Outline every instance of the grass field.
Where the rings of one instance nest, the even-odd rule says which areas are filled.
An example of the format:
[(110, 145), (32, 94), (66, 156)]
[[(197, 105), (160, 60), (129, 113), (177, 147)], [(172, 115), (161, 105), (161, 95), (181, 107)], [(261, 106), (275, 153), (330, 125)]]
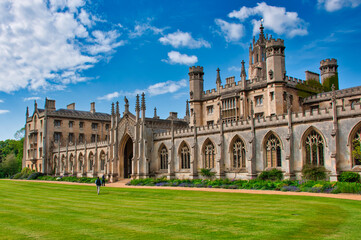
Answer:
[(225, 193), (167, 190), (163, 189), (138, 189), (102, 188), (100, 196), (96, 195), (95, 186), (85, 186), (1, 180), (0, 185), (0, 239), (241, 239), (361, 239), (361, 201), (298, 196), (260, 195), (233, 193)]

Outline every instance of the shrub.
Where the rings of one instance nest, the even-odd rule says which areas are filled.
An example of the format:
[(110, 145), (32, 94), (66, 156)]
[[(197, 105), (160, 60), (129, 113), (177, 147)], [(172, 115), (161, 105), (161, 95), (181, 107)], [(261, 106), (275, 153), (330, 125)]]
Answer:
[(201, 168), (200, 171), (200, 175), (208, 178), (212, 178), (215, 174), (215, 172), (211, 172), (211, 169)]
[(324, 180), (326, 179), (326, 170), (323, 166), (311, 165), (304, 165), (302, 172), (303, 178), (307, 180), (311, 180), (315, 181)]
[(43, 176), (45, 174), (38, 172), (33, 172), (35, 173), (31, 173), (27, 179), (28, 180), (34, 180), (38, 178), (39, 176)]
[(13, 178), (14, 179), (25, 179), (29, 177), (33, 172), (34, 174), (34, 171), (29, 168), (25, 167), (26, 168), (23, 168), (21, 172), (14, 175)]
[(260, 174), (258, 178), (261, 180), (269, 180), (274, 181), (279, 180), (279, 181), (283, 179), (283, 175), (282, 171), (275, 168), (268, 171), (264, 171)]
[(342, 172), (338, 178), (338, 181), (343, 182), (360, 182), (360, 175), (358, 173), (354, 172)]

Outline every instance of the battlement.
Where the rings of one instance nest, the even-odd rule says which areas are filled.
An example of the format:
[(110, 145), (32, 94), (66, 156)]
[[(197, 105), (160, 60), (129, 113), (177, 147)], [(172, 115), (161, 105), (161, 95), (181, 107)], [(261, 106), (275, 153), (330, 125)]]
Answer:
[(284, 40), (279, 38), (277, 39), (269, 38), (271, 39), (267, 40), (266, 45), (266, 47), (273, 47), (275, 46), (284, 47)]
[[(361, 95), (361, 86), (359, 86), (357, 87), (349, 88), (335, 91), (336, 97), (337, 98), (342, 98), (357, 95)], [(320, 93), (309, 97), (304, 99), (304, 103), (309, 103), (327, 100), (330, 100), (332, 96), (332, 92), (323, 92), (325, 93)]]
[(337, 59), (333, 58), (329, 59), (325, 59), (320, 62), (320, 65), (321, 67), (331, 65), (337, 65)]
[(195, 72), (199, 73), (197, 72), (203, 72), (203, 67), (201, 66), (191, 66), (193, 67), (189, 67), (189, 73)]
[(303, 84), (307, 83), (303, 80), (289, 76), (287, 76), (285, 77), (285, 81), (286, 81), (293, 84)]

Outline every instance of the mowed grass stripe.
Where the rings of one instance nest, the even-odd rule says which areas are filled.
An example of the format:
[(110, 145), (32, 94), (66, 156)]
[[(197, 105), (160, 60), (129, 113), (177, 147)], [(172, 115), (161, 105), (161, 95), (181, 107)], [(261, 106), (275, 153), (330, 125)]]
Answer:
[(361, 203), (356, 201), (312, 197), (292, 196), (266, 195), (166, 190), (162, 189), (131, 189), (101, 188), (101, 195), (96, 195), (95, 186), (66, 185), (46, 183), (6, 181), (0, 181), (0, 239), (143, 239), (272, 239), (359, 239), (359, 228), (361, 224)]

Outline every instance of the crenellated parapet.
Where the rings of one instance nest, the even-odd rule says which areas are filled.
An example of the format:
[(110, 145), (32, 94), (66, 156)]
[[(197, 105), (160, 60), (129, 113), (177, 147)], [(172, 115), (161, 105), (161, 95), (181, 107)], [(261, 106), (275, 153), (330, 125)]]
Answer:
[[(359, 87), (347, 88), (349, 89), (335, 90), (336, 98), (345, 98), (353, 96), (361, 96), (361, 86), (357, 86)], [(305, 104), (310, 103), (319, 102), (324, 101), (331, 100), (332, 96), (332, 92), (324, 92), (305, 98), (304, 101)]]

